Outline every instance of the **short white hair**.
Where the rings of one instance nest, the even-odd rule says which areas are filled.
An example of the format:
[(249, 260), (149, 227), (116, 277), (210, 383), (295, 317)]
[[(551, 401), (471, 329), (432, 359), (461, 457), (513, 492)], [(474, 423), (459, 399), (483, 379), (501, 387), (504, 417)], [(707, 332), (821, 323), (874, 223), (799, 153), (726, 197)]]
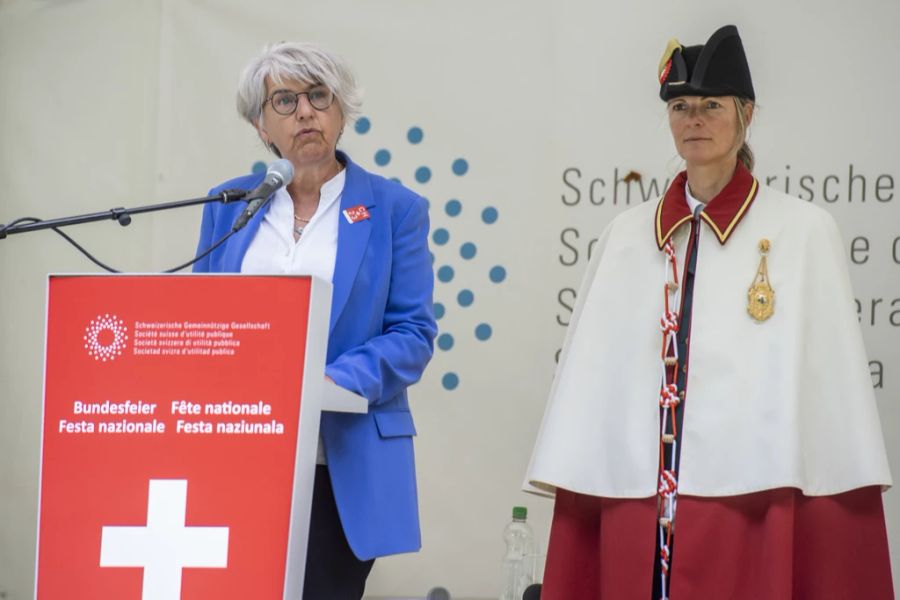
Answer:
[(353, 121), (359, 116), (361, 107), (361, 93), (353, 73), (345, 61), (321, 47), (312, 43), (280, 42), (266, 47), (262, 53), (245, 67), (240, 77), (237, 93), (237, 109), (241, 116), (255, 127), (260, 120), (266, 96), (266, 77), (270, 78), (274, 83), (282, 84), (288, 81), (297, 81), (309, 84), (324, 84), (333, 92), (346, 121)]

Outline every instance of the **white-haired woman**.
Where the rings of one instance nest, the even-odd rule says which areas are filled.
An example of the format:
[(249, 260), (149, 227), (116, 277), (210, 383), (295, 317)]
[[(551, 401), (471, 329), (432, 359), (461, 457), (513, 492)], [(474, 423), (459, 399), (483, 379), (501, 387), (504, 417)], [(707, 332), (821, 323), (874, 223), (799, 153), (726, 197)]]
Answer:
[[(412, 438), (415, 431), (407, 400), (407, 387), (418, 381), (431, 357), (436, 329), (432, 308), (433, 275), (427, 241), (429, 224), (426, 201), (399, 184), (367, 172), (335, 148), (346, 124), (357, 116), (361, 101), (354, 77), (343, 60), (313, 44), (279, 43), (268, 48), (248, 65), (241, 76), (237, 97), (238, 110), (273, 153), (292, 162), (295, 176), (232, 239), (195, 265), (196, 272), (287, 273), (313, 274), (334, 283), (326, 375), (338, 385), (369, 399), (368, 414), (322, 413), (319, 461), (316, 472), (304, 594), (306, 600), (360, 599), (375, 557), (419, 550), (420, 544)], [(204, 250), (230, 230), (245, 205), (215, 203), (205, 207), (198, 250)], [(255, 189), (263, 174), (235, 178), (214, 189)]]
[(556, 496), (543, 599), (644, 600), (650, 598), (755, 600), (893, 598), (881, 493), (891, 480), (839, 233), (827, 212), (760, 184), (752, 174), (753, 158), (745, 139), (756, 98), (738, 29), (726, 25), (702, 45), (686, 47), (672, 40), (661, 62), (659, 76), (674, 144), (686, 167), (660, 200), (623, 212), (601, 235), (581, 290), (528, 475), (530, 485)]

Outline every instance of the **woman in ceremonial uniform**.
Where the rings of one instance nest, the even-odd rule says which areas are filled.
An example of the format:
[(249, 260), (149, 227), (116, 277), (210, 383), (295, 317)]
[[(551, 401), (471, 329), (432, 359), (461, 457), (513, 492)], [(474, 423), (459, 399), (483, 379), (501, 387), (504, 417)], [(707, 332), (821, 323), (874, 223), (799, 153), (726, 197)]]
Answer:
[[(283, 42), (269, 47), (246, 67), (240, 80), (237, 96), (238, 111), (272, 152), (293, 165), (293, 176), (242, 229), (194, 266), (197, 272), (288, 273), (316, 275), (334, 284), (325, 372), (329, 380), (368, 399), (367, 414), (322, 413), (303, 599), (308, 600), (359, 600), (376, 557), (419, 550), (420, 538), (412, 438), (415, 430), (407, 399), (407, 388), (418, 381), (431, 357), (436, 328), (432, 307), (433, 275), (427, 243), (429, 224), (426, 201), (401, 185), (365, 171), (336, 147), (345, 125), (359, 113), (360, 93), (347, 63), (316, 45)], [(243, 203), (213, 203), (204, 209), (198, 253), (205, 251), (229, 232), (247, 205)], [(211, 193), (234, 188), (253, 190), (263, 181), (263, 174), (239, 177), (216, 187)]]
[(832, 217), (824, 210), (765, 186), (753, 176), (753, 156), (744, 139), (754, 112), (755, 93), (742, 43), (735, 26), (717, 30), (705, 45), (685, 47), (673, 39), (661, 60), (659, 79), (675, 147), (687, 166), (660, 199), (626, 211), (613, 220), (600, 237), (581, 289), (527, 477), (530, 490), (556, 493), (543, 596), (544, 600), (714, 599), (880, 599), (893, 597), (881, 493), (891, 482), (876, 405), (839, 232)]

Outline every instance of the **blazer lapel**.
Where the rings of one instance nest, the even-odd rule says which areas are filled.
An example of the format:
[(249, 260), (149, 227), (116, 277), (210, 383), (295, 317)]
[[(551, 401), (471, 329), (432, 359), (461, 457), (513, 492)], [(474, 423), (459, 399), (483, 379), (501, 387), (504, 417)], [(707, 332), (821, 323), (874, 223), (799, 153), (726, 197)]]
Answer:
[(341, 152), (338, 156), (343, 159), (347, 170), (345, 185), (341, 196), (336, 260), (333, 278), (333, 294), (330, 327), (332, 331), (346, 304), (367, 247), (372, 228), (371, 219), (365, 219), (351, 224), (343, 213), (346, 209), (360, 205), (364, 205), (371, 214), (375, 206), (374, 196), (366, 173)]

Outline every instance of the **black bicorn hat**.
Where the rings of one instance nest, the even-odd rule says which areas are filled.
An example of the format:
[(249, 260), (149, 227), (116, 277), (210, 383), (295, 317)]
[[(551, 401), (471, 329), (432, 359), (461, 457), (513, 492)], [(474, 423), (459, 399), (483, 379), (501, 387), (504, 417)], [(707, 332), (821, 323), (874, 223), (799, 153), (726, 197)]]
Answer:
[(674, 39), (670, 40), (659, 66), (660, 96), (665, 102), (677, 96), (736, 96), (756, 101), (749, 67), (741, 40), (736, 27), (730, 24), (717, 30), (704, 45), (684, 46)]

